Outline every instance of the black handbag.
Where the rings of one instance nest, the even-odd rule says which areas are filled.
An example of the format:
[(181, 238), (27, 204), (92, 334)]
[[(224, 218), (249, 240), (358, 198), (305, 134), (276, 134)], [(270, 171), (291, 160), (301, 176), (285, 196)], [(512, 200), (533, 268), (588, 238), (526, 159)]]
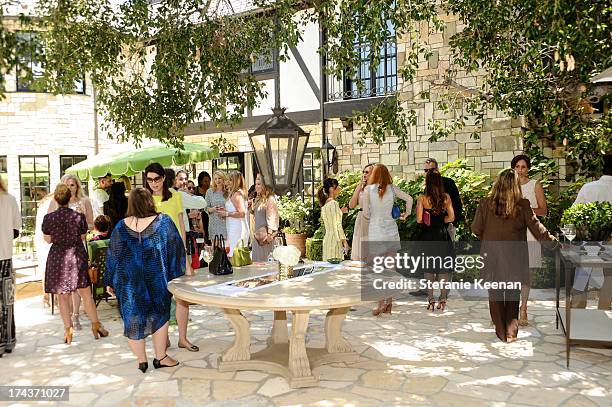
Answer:
[(227, 275), (233, 273), (233, 268), (227, 255), (225, 248), (225, 241), (223, 235), (215, 235), (213, 243), (213, 257), (209, 264), (209, 272), (215, 275)]

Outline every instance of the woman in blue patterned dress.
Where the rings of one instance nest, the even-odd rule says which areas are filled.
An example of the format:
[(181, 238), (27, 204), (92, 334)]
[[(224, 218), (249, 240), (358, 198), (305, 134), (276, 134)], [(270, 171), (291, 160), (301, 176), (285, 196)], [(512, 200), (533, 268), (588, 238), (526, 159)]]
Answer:
[(178, 362), (166, 354), (166, 347), (168, 332), (168, 322), (170, 317), (171, 295), (167, 288), (167, 282), (183, 275), (185, 266), (185, 253), (183, 241), (175, 225), (169, 216), (157, 213), (151, 192), (143, 188), (136, 188), (130, 193), (127, 216), (117, 224), (112, 234), (106, 263), (105, 284), (110, 292), (116, 293), (122, 318), (124, 322), (124, 334), (127, 338), (131, 349), (138, 359), (140, 370), (144, 373), (148, 367), (144, 338), (152, 334), (155, 354), (153, 364), (155, 368), (177, 366)]

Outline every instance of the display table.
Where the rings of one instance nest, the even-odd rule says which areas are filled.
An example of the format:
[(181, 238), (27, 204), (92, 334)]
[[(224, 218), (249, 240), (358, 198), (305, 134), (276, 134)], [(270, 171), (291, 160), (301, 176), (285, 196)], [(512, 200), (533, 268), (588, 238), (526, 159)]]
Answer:
[[(178, 298), (192, 303), (220, 307), (235, 332), (234, 344), (222, 354), (219, 366), (219, 371), (258, 370), (284, 376), (292, 388), (317, 385), (318, 380), (312, 373), (312, 369), (322, 364), (355, 361), (358, 357), (347, 340), (343, 338), (341, 331), (343, 322), (350, 307), (362, 303), (360, 288), (360, 271), (341, 267), (321, 271), (307, 275), (256, 287), (232, 291), (233, 282), (273, 273), (275, 268), (270, 265), (235, 268), (234, 274), (226, 276), (216, 276), (203, 269), (194, 277), (183, 277), (169, 282), (169, 290)], [(250, 349), (251, 339), (249, 323), (242, 313), (248, 310), (270, 310), (274, 312), (274, 319), (267, 349), (251, 354)], [(306, 346), (306, 332), (311, 310), (328, 310), (325, 322), (325, 348), (311, 348)], [(288, 331), (287, 312), (292, 313), (291, 332)]]
[[(576, 267), (589, 268), (603, 268), (605, 278), (612, 278), (612, 253), (603, 251), (597, 256), (587, 256), (577, 247), (557, 251), (556, 260), (556, 324), (558, 330), (560, 321), (566, 340), (566, 365), (569, 369), (570, 357), (570, 349), (572, 345), (587, 347), (612, 348), (612, 311), (600, 309), (572, 308), (572, 289), (575, 279)], [(560, 297), (560, 278), (562, 268), (565, 272), (565, 298), (562, 305)]]

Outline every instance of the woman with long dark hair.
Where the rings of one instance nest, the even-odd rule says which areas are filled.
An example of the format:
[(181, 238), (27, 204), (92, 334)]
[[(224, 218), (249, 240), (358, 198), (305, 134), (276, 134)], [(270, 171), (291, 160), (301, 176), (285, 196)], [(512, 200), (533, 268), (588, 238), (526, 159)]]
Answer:
[[(422, 245), (424, 251), (445, 260), (447, 256), (453, 256), (453, 244), (447, 227), (448, 223), (453, 222), (455, 218), (452, 202), (449, 195), (445, 193), (440, 173), (436, 171), (429, 171), (426, 176), (425, 193), (417, 198), (416, 213), (417, 222), (421, 227), (417, 241), (431, 242)], [(432, 268), (424, 270), (424, 277), (431, 283), (435, 281), (446, 282), (450, 281), (450, 270)], [(448, 290), (441, 287), (437, 308), (444, 311), (446, 305)], [(433, 288), (428, 288), (428, 304), (427, 309), (434, 311), (435, 303), (433, 295)]]
[(145, 188), (135, 188), (130, 194), (127, 217), (116, 225), (111, 237), (106, 263), (105, 284), (110, 292), (117, 295), (120, 313), (124, 323), (124, 334), (128, 339), (129, 346), (138, 359), (139, 364), (138, 368), (144, 373), (148, 367), (145, 345), (145, 338), (151, 334), (156, 357), (153, 362), (155, 368), (170, 367), (177, 366), (178, 362), (168, 356), (166, 350), (170, 312), (171, 295), (167, 289), (167, 282), (183, 275), (185, 264), (185, 252), (182, 239), (171, 218), (167, 215), (158, 213), (151, 193)]
[[(518, 283), (523, 284), (528, 283), (529, 260), (527, 242), (527, 229), (540, 241), (552, 241), (556, 240), (538, 220), (528, 200), (522, 197), (518, 174), (512, 169), (506, 169), (500, 173), (489, 195), (480, 202), (471, 229), (481, 240), (481, 253), (485, 259), (484, 267), (481, 271), (481, 276), (485, 282), (502, 283)], [(519, 326), (518, 320), (520, 288), (489, 289), (489, 306), (497, 337), (504, 342), (514, 342), (517, 338)]]
[[(184, 211), (181, 194), (175, 191), (173, 194), (169, 189), (173, 180), (169, 181), (166, 177), (166, 172), (162, 166), (158, 163), (152, 163), (145, 168), (145, 172), (147, 189), (151, 192), (157, 211), (168, 215), (174, 223), (182, 238), (184, 247), (186, 253), (186, 236), (184, 223), (183, 219)], [(200, 349), (191, 343), (187, 338), (187, 330), (189, 311), (189, 304), (185, 301), (176, 299), (176, 319), (179, 331), (179, 339), (178, 346), (195, 352)], [(185, 257), (186, 265), (186, 275), (190, 276), (195, 275), (186, 256)]]
[[(511, 162), (511, 167), (518, 175), (520, 187), (523, 198), (529, 200), (532, 209), (536, 216), (547, 216), (547, 205), (543, 187), (538, 180), (530, 179), (528, 174), (531, 164), (529, 157), (521, 154), (514, 157)], [(535, 269), (542, 267), (542, 259), (541, 248), (536, 239), (527, 229), (527, 236), (529, 256), (529, 269)], [(527, 308), (532, 274), (530, 270), (529, 277), (529, 283), (522, 286), (521, 293), (521, 303), (519, 317), (519, 325), (526, 326), (528, 323)]]
[(126, 185), (122, 182), (115, 182), (110, 186), (109, 199), (103, 205), (105, 215), (109, 216), (111, 225), (110, 229), (111, 233), (117, 223), (121, 220), (125, 218), (128, 206), (128, 200), (125, 195), (126, 191)]
[[(363, 210), (365, 218), (369, 221), (368, 228), (369, 255), (375, 254), (371, 251), (376, 251), (378, 255), (394, 256), (401, 247), (398, 227), (396, 221), (392, 216), (392, 211), (395, 199), (399, 198), (406, 202), (406, 211), (400, 215), (400, 220), (405, 220), (412, 210), (413, 198), (393, 184), (393, 180), (387, 166), (376, 163), (369, 178), (369, 184), (365, 189), (365, 196)], [(387, 298), (379, 301), (378, 309), (373, 310), (373, 315), (377, 316), (383, 313), (391, 313), (392, 307), (392, 298)]]
[(318, 191), (317, 195), (321, 209), (321, 218), (325, 229), (325, 233), (323, 241), (323, 253), (322, 258), (324, 262), (330, 259), (343, 259), (345, 254), (349, 252), (349, 246), (342, 225), (342, 214), (347, 212), (346, 208), (340, 209), (338, 202), (335, 200), (341, 191), (337, 180), (332, 178), (328, 178), (324, 180), (323, 185)]

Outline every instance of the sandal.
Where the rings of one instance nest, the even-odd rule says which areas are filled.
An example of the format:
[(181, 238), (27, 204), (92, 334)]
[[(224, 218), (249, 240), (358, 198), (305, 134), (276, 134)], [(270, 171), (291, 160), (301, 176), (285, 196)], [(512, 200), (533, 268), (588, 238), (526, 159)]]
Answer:
[(442, 311), (446, 310), (445, 309), (446, 303), (447, 302), (446, 299), (439, 299), (438, 305), (437, 308), (438, 309)]
[(199, 351), (199, 347), (195, 345), (191, 344), (192, 345), (184, 345), (179, 342), (178, 345), (179, 348), (187, 349), (188, 351), (193, 352), (197, 352)]
[(172, 365), (164, 365), (160, 362), (168, 357), (167, 353), (163, 358), (159, 359), (159, 360), (155, 358), (153, 360), (153, 365), (155, 369), (170, 367), (175, 367), (179, 365), (179, 363), (177, 360), (176, 364)]
[(431, 310), (433, 313), (435, 309), (435, 300), (432, 298), (431, 297), (428, 301), (427, 311), (428, 310), (432, 309)]

